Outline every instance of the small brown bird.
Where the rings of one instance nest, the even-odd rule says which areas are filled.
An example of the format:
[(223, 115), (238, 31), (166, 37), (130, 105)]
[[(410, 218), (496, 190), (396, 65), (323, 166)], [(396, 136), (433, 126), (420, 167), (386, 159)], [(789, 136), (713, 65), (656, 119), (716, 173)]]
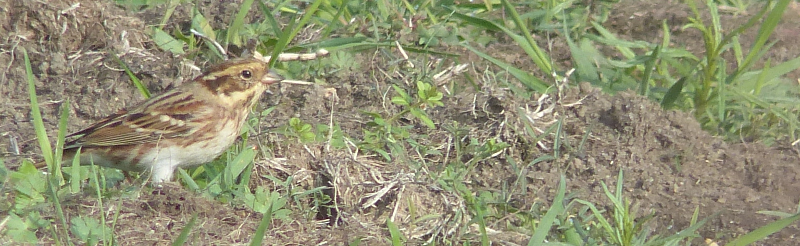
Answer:
[(154, 183), (169, 181), (172, 177), (176, 167), (187, 167), (200, 165), (211, 161), (223, 153), (236, 140), (251, 109), (270, 85), (284, 80), (281, 76), (268, 69), (266, 62), (255, 58), (247, 58), (228, 61), (210, 68), (207, 72), (180, 86), (148, 100), (128, 110), (122, 110), (82, 130), (67, 136), (63, 160), (69, 162), (80, 148), (80, 161), (82, 165), (94, 164), (129, 171), (147, 171), (151, 173), (151, 179)]

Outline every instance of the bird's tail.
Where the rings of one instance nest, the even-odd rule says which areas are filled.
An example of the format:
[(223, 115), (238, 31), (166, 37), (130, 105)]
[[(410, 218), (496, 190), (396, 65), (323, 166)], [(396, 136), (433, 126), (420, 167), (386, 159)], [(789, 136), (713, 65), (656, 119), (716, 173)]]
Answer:
[[(66, 162), (71, 163), (72, 160), (75, 154), (76, 154), (75, 151), (69, 150), (65, 150), (62, 155), (61, 161), (62, 165)], [(41, 169), (47, 166), (47, 164), (44, 159), (40, 161), (35, 163), (34, 162), (34, 167), (38, 168), (36, 169)]]

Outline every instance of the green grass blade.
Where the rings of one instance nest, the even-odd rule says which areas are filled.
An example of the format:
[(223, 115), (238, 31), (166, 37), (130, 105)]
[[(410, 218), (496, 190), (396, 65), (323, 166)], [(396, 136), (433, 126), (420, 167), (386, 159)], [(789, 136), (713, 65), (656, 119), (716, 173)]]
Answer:
[(158, 27), (160, 28), (165, 26), (177, 7), (180, 5), (181, 1), (179, 0), (168, 0), (168, 5), (166, 9), (165, 13)]
[(598, 37), (593, 35), (586, 35), (586, 37), (605, 44), (615, 47), (622, 55), (628, 59), (634, 58), (637, 54), (630, 48), (646, 48), (649, 44), (645, 42), (633, 42), (619, 39), (610, 31), (601, 25), (600, 23), (592, 22), (593, 28), (602, 36)]
[[(791, 0), (779, 0), (772, 9), (763, 22), (759, 30), (750, 52), (746, 58), (744, 64), (739, 67), (748, 68), (755, 60), (757, 52), (758, 53), (769, 38), (780, 21), (782, 16)], [(766, 5), (759, 14), (754, 16), (747, 24), (736, 29), (732, 34), (736, 33), (737, 35), (744, 32), (744, 28), (755, 24), (757, 20), (759, 20), (763, 12), (769, 8), (769, 4), (764, 4)]]
[[(665, 243), (672, 241), (676, 241), (693, 237), (697, 237), (697, 230), (701, 227), (710, 219), (715, 217), (719, 215), (719, 213), (716, 213), (704, 219), (697, 223), (693, 223), (690, 227), (686, 228), (675, 234), (668, 237), (653, 240), (644, 244), (643, 246), (650, 246), (665, 245)], [(694, 214), (697, 215), (697, 213)]]
[(639, 94), (648, 97), (650, 93), (650, 84), (649, 82), (652, 76), (652, 73), (655, 67), (660, 56), (661, 49), (662, 45), (657, 45), (653, 50), (651, 55), (650, 55), (645, 63), (645, 67), (644, 74), (640, 81)]
[[(52, 202), (56, 212), (56, 217), (61, 224), (64, 231), (62, 236), (68, 237), (68, 232), (66, 231), (69, 226), (58, 196), (58, 189), (57, 185), (53, 180), (52, 175), (49, 175), (47, 179), (47, 188), (49, 192), (49, 201)], [(72, 245), (72, 243), (69, 244)]]
[(76, 153), (71, 163), (72, 164), (71, 169), (70, 184), (70, 188), (73, 193), (77, 193), (80, 192), (81, 181), (80, 168), (80, 159), (81, 149), (79, 148)]
[(584, 39), (580, 40), (580, 45), (576, 44), (568, 35), (566, 38), (576, 69), (577, 74), (580, 81), (588, 81), (594, 83), (600, 82), (600, 78), (595, 63), (597, 59), (605, 59), (600, 56), (598, 51), (593, 46), (588, 39)]
[(140, 92), (145, 98), (150, 98), (151, 94), (147, 88), (133, 73), (129, 68), (117, 55), (112, 52), (111, 51), (112, 56), (116, 62), (122, 66), (128, 76), (131, 80), (134, 85)]
[(279, 37), (283, 36), (283, 32), (280, 27), (280, 26), (270, 10), (263, 1), (258, 1), (258, 6), (262, 13), (265, 18), (265, 22), (269, 22), (269, 23), (271, 27), (274, 32), (275, 36)]
[(529, 246), (538, 245), (542, 245), (545, 241), (548, 234), (553, 225), (554, 225), (558, 215), (562, 214), (564, 210), (564, 200), (566, 192), (566, 183), (565, 176), (561, 175), (560, 181), (556, 195), (551, 206), (545, 214), (527, 245)]
[(547, 75), (551, 75), (554, 69), (550, 58), (538, 45), (533, 39), (526, 26), (526, 22), (523, 22), (511, 4), (507, 1), (503, 1), (507, 9), (514, 20), (516, 25), (520, 27), (522, 35), (518, 35), (513, 31), (505, 27), (486, 20), (465, 15), (457, 12), (451, 8), (445, 6), (444, 8), (452, 11), (452, 16), (462, 20), (472, 25), (494, 31), (503, 31), (510, 37), (516, 41), (519, 45), (539, 68)]
[[(532, 54), (526, 50), (533, 60), (545, 74), (551, 75), (554, 69), (550, 58), (542, 50), (535, 41), (527, 27), (527, 22), (522, 20), (512, 4), (507, 0), (502, 0), (502, 2), (505, 7), (505, 9), (512, 18), (516, 25), (520, 30), (526, 42), (521, 42), (517, 40), (520, 44), (527, 44), (520, 46), (524, 48), (528, 47), (533, 50)], [(513, 34), (508, 31), (505, 31), (509, 34)]]
[[(322, 30), (321, 35), (323, 37), (330, 37), (330, 33), (337, 28), (341, 28), (341, 24), (336, 20), (338, 20), (343, 16), (341, 15), (345, 15), (347, 11), (347, 7), (349, 3), (349, 0), (344, 0), (340, 2), (340, 7), (330, 20), (330, 23)], [(347, 14), (348, 17), (351, 14)], [(352, 18), (351, 16), (350, 18), (346, 18), (348, 19)]]
[(443, 6), (443, 8), (448, 10), (448, 11), (452, 12), (452, 16), (465, 22), (471, 25), (481, 28), (486, 29), (489, 31), (503, 31), (498, 25), (490, 21), (479, 18), (474, 17), (460, 13), (453, 9), (448, 6)]
[[(109, 228), (112, 232), (112, 234), (115, 230), (117, 223), (118, 221), (119, 223), (119, 218), (122, 213), (123, 212), (118, 209), (116, 209), (114, 213), (114, 215), (113, 219), (111, 223), (112, 224), (110, 228)], [(111, 243), (107, 243), (107, 245), (119, 245), (117, 238), (112, 235), (110, 242)], [(121, 207), (122, 205), (123, 200), (119, 199), (117, 203), (117, 207)]]
[(54, 155), (54, 163), (53, 167), (50, 171), (53, 176), (54, 180), (58, 182), (59, 186), (64, 185), (63, 175), (61, 171), (63, 150), (65, 143), (65, 139), (69, 114), (69, 101), (67, 98), (61, 107), (61, 114), (59, 118), (58, 133), (57, 133), (55, 154)]
[(233, 187), (236, 179), (253, 161), (255, 157), (256, 152), (251, 148), (244, 148), (225, 168), (225, 177), (223, 186), (229, 187)]
[(242, 46), (242, 41), (239, 32), (242, 28), (244, 24), (244, 19), (250, 10), (254, 1), (255, 0), (244, 0), (241, 4), (240, 8), (231, 24), (230, 25), (227, 30), (226, 37), (226, 44), (232, 44), (238, 46)]
[(607, 236), (605, 237), (608, 237), (615, 234), (613, 230), (613, 228), (606, 218), (604, 217), (604, 213), (597, 209), (595, 205), (590, 202), (578, 199), (575, 200), (575, 201), (584, 205), (588, 207), (592, 212), (594, 216), (597, 220), (597, 224), (605, 231)]
[(361, 43), (369, 39), (366, 37), (345, 37), (341, 38), (332, 38), (324, 40), (319, 42), (299, 45), (298, 47), (309, 48), (317, 47), (328, 48), (329, 51), (333, 51), (336, 49), (330, 49), (336, 47), (345, 46), (349, 47), (357, 45), (370, 45), (365, 43)]
[[(276, 44), (272, 53), (272, 57), (278, 57), (278, 56), (288, 44), (314, 15), (314, 12), (318, 9), (320, 5), (323, 1), (315, 1), (306, 9), (302, 18), (297, 22), (292, 25), (286, 26), (291, 29), (289, 33), (284, 32)], [(271, 69), (277, 61), (277, 59), (271, 59), (268, 66)]]
[[(10, 171), (5, 165), (2, 158), (0, 158), (0, 189), (4, 190), (8, 187), (6, 186), (11, 184), (9, 182), (9, 177)], [(4, 224), (1, 221), (0, 224)]]
[[(60, 167), (54, 158), (52, 147), (48, 139), (39, 107), (35, 85), (35, 78), (33, 74), (30, 60), (26, 49), (22, 49), (23, 53), (30, 100), (31, 104), (31, 116), (32, 114), (34, 128), (39, 145), (46, 163), (51, 173), (58, 171), (60, 176)], [(56, 186), (60, 186), (53, 182), (56, 176), (48, 176), (47, 181), (50, 198), (56, 211), (56, 217), (58, 218), (62, 225), (64, 236), (68, 235), (67, 227), (69, 228), (60, 203)]]
[[(94, 178), (93, 179), (95, 187), (95, 191), (97, 198), (97, 206), (100, 211), (105, 211), (104, 204), (104, 200), (102, 194), (102, 189), (105, 189), (106, 185), (105, 182), (105, 178), (99, 176), (97, 171), (99, 168), (94, 165), (93, 160), (91, 169), (93, 170), (93, 174)], [(105, 220), (105, 214), (101, 214), (100, 219), (100, 225), (106, 225)], [(105, 240), (107, 238), (105, 229), (103, 228), (102, 238)], [(101, 186), (101, 182), (100, 184), (101, 179), (103, 182)]]
[(190, 220), (182, 229), (180, 234), (171, 245), (176, 246), (180, 246), (185, 245), (197, 219), (197, 214), (195, 213)]
[(563, 127), (564, 117), (562, 117), (556, 122), (555, 127), (555, 131), (553, 143), (553, 155), (556, 156), (561, 156), (561, 148), (563, 145)]
[(37, 140), (41, 149), (44, 158), (49, 167), (54, 161), (52, 147), (47, 137), (37, 98), (35, 84), (35, 78), (33, 74), (29, 57), (27, 51), (23, 48), (23, 53), (27, 78), (29, 95), (31, 106), (31, 115), (33, 119), (34, 128)]
[(252, 240), (250, 244), (252, 246), (262, 245), (262, 244), (266, 230), (270, 227), (272, 219), (273, 205), (271, 202), (264, 214), (263, 213), (263, 218), (253, 236)]
[(519, 80), (522, 84), (526, 86), (530, 89), (542, 93), (546, 92), (549, 87), (545, 82), (530, 74), (520, 69), (516, 68), (509, 64), (499, 60), (484, 53), (472, 47), (467, 45), (463, 45), (463, 46), (476, 54), (481, 57), (489, 61), (502, 68), (504, 68), (513, 76)]
[[(281, 36), (278, 36), (278, 40), (274, 46), (272, 52), (271, 57), (278, 57), (283, 51), (291, 40), (292, 40), (294, 35), (292, 35), (294, 28), (298, 23), (292, 18), (285, 28), (289, 30), (283, 31)], [(274, 65), (277, 61), (277, 59), (271, 59), (268, 66), (270, 68), (274, 67)]]
[(391, 242), (393, 246), (397, 246), (404, 245), (402, 242), (402, 235), (398, 228), (396, 224), (394, 223), (389, 219), (387, 219), (386, 223), (390, 234), (391, 240)]
[[(727, 90), (725, 86), (720, 86), (716, 88), (717, 96), (717, 115), (716, 117), (719, 122), (726, 122), (726, 116), (725, 112), (728, 107), (726, 107), (727, 97)], [(717, 78), (721, 78), (725, 77), (726, 73), (726, 66), (721, 66), (718, 70)]]
[(347, 245), (352, 246), (357, 246), (361, 244), (361, 240), (364, 238), (359, 237), (357, 238)]
[(766, 81), (771, 81), (779, 78), (799, 68), (800, 68), (800, 57), (793, 59), (774, 66), (773, 67), (765, 68), (766, 70), (763, 78), (765, 82)]
[(674, 104), (677, 99), (682, 95), (682, 91), (685, 85), (686, 81), (688, 77), (682, 77), (674, 84), (670, 87), (662, 100), (661, 105), (664, 108), (671, 108)]
[(185, 170), (181, 168), (179, 168), (177, 169), (181, 178), (186, 184), (189, 188), (191, 190), (196, 191), (200, 189), (199, 186)]

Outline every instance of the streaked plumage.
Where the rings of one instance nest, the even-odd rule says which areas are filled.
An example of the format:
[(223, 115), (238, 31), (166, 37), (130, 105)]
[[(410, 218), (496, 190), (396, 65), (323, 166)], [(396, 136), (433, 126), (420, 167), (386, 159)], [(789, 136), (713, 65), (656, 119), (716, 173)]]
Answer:
[(204, 164), (214, 159), (226, 150), (237, 138), (250, 110), (271, 84), (280, 82), (283, 78), (267, 68), (267, 64), (261, 60), (252, 58), (227, 61), (211, 68), (204, 74), (174, 89), (152, 98), (128, 110), (123, 110), (67, 137), (64, 152), (64, 161), (71, 160), (78, 149), (81, 149), (81, 164), (88, 165), (93, 161), (95, 165), (99, 165), (129, 171), (150, 171), (152, 182), (161, 182), (170, 180), (176, 167), (186, 167)]

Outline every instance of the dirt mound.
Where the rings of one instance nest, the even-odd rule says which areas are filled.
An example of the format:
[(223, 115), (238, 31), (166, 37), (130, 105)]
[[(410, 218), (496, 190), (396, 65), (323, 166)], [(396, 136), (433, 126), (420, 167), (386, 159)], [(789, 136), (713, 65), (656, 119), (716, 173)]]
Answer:
[[(602, 180), (611, 186), (620, 168), (625, 174), (625, 193), (641, 205), (644, 211), (653, 210), (658, 211), (656, 231), (662, 231), (667, 229), (678, 230), (688, 227), (694, 208), (700, 208), (701, 219), (721, 211), (703, 230), (703, 237), (728, 240), (775, 220), (774, 216), (758, 215), (757, 211), (770, 210), (790, 213), (796, 209), (798, 193), (798, 154), (792, 149), (767, 148), (758, 144), (735, 144), (731, 146), (703, 131), (698, 123), (687, 113), (661, 110), (657, 104), (627, 91), (611, 97), (598, 93), (596, 89), (583, 89), (581, 94), (565, 98), (564, 102), (580, 100), (581, 106), (563, 111), (567, 124), (567, 132), (572, 128), (574, 140), (578, 140), (590, 131), (584, 151), (554, 167), (541, 167), (544, 174), (554, 173), (552, 169), (562, 169), (570, 176), (571, 186), (585, 191), (590, 200), (603, 200), (603, 190), (597, 183)], [(791, 236), (798, 232), (796, 226), (775, 235), (769, 244), (783, 244), (787, 242), (798, 242)]]

